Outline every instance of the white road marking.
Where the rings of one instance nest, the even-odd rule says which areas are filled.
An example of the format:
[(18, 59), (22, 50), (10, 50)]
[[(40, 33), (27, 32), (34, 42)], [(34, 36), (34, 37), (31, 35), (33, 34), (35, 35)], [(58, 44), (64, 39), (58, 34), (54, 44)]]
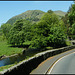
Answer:
[[(51, 72), (53, 70), (54, 66), (62, 59), (68, 55), (66, 55), (58, 59), (53, 65), (50, 70), (47, 74), (51, 74)], [(73, 52), (74, 54), (75, 52)], [(70, 54), (72, 54), (71, 52)], [(68, 54), (69, 55), (69, 54)]]

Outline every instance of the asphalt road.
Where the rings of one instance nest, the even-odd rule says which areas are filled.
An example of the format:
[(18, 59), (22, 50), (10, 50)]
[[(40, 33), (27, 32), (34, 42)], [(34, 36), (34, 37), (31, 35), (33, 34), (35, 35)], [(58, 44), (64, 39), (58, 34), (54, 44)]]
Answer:
[[(54, 56), (49, 58), (41, 63), (41, 65), (37, 65), (39, 66), (30, 73), (31, 74), (47, 74), (50, 68), (52, 67), (53, 63), (54, 63), (60, 58), (68, 54), (75, 52), (75, 49), (73, 49), (68, 51), (67, 51)], [(71, 59), (71, 61), (72, 61), (72, 60)]]
[(67, 55), (63, 57), (56, 61), (52, 67), (51, 68), (48, 74), (75, 74), (75, 52), (72, 53)]

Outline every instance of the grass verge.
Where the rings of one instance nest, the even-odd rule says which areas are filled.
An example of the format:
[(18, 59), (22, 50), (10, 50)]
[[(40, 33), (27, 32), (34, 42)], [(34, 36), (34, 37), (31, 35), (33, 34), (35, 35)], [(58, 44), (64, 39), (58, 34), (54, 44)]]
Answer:
[(0, 41), (0, 56), (5, 55), (7, 56), (15, 54), (20, 53), (22, 52), (23, 48), (19, 48), (15, 47), (14, 49), (14, 47), (10, 47), (10, 45), (8, 45), (6, 41)]

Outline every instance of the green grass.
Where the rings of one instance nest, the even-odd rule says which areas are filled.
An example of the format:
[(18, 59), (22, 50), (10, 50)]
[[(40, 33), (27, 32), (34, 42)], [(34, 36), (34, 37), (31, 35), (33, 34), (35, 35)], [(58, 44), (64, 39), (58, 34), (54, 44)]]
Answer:
[(71, 45), (71, 42), (70, 41), (66, 41), (66, 45), (69, 46)]
[(29, 44), (33, 41), (27, 41), (22, 44), (29, 45), (31, 45)]
[(0, 57), (2, 55), (6, 55), (7, 56), (12, 55), (17, 53), (21, 53), (23, 49), (21, 48), (16, 48), (18, 47), (13, 48), (15, 47), (9, 47), (11, 46), (7, 44), (7, 41), (0, 41)]
[(9, 65), (0, 67), (0, 71), (2, 71), (11, 67), (15, 65), (16, 64), (11, 64), (13, 65)]
[(0, 35), (0, 41), (3, 41), (3, 36)]
[(52, 47), (46, 47), (46, 49), (50, 50), (54, 48)]

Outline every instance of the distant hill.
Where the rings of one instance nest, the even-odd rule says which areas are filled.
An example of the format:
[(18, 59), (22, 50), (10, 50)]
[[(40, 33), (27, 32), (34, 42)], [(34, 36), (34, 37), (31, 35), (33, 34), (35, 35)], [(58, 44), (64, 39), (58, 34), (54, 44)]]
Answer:
[(39, 21), (41, 17), (45, 12), (44, 12), (40, 10), (29, 10), (23, 13), (13, 17), (9, 19), (6, 23), (8, 23), (12, 25), (15, 21), (20, 19), (24, 19), (35, 22)]
[(59, 11), (55, 11), (53, 12), (61, 18), (63, 16), (65, 16), (66, 12), (65, 12), (58, 10)]
[[(37, 22), (38, 22), (45, 12), (44, 12), (40, 10), (29, 10), (23, 13), (13, 17), (9, 19), (6, 23), (8, 23), (12, 25), (15, 21), (20, 19), (24, 19), (34, 22), (32, 23)], [(66, 12), (58, 11), (54, 11), (54, 13), (60, 17), (60, 18), (66, 14)]]

